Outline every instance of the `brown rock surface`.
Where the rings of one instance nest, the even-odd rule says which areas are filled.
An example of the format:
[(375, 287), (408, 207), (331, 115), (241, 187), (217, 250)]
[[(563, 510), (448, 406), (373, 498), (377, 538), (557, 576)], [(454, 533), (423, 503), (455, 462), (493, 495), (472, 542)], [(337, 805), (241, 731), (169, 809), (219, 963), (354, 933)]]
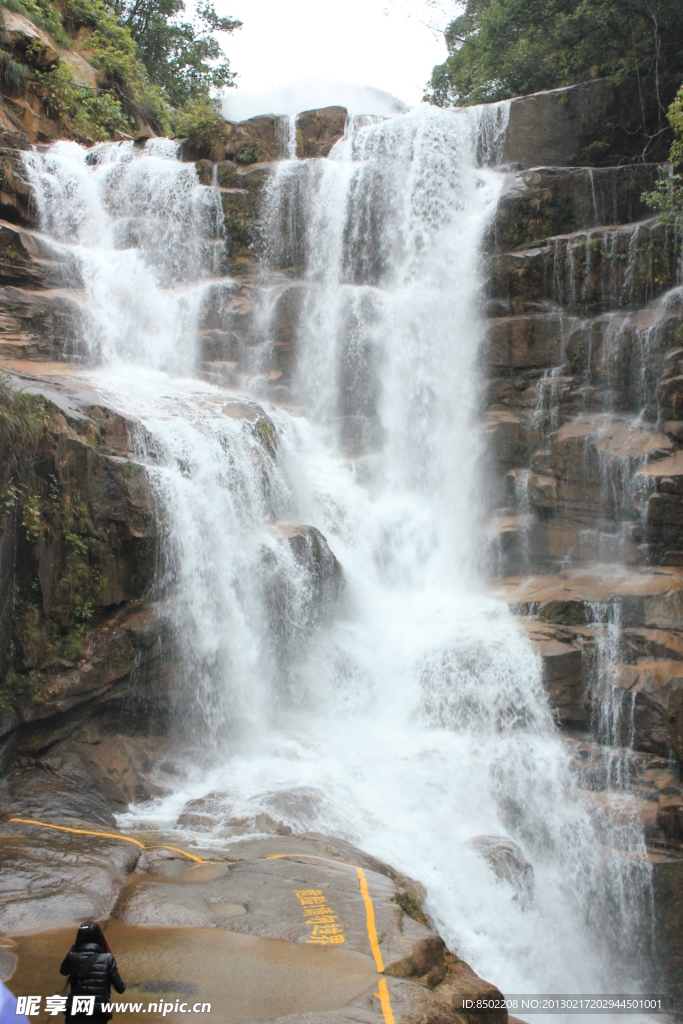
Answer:
[(513, 99), (510, 106), (510, 117), (504, 145), (504, 161), (525, 168), (555, 165), (566, 167), (578, 156), (613, 102), (613, 92), (607, 82), (599, 80), (578, 86), (557, 89)]
[(281, 118), (274, 115), (260, 115), (242, 122), (226, 124), (225, 158), (239, 164), (246, 165), (276, 160), (284, 157), (283, 143), (279, 129)]
[(296, 129), (297, 157), (304, 158), (327, 157), (336, 142), (343, 138), (347, 117), (347, 110), (343, 107), (332, 106), (303, 112), (297, 116)]
[[(214, 852), (212, 862), (193, 864), (179, 852), (159, 848), (141, 852), (135, 845), (11, 824), (3, 826), (0, 855), (17, 862), (13, 877), (22, 883), (13, 898), (7, 921), (15, 938), (11, 953), (19, 959), (9, 985), (16, 990), (53, 994), (56, 968), (71, 941), (70, 916), (95, 911), (106, 917), (114, 895), (120, 893), (105, 929), (128, 985), (127, 998), (148, 1002), (171, 1000), (171, 1018), (176, 997), (205, 1000), (231, 1020), (287, 1019), (325, 1024), (361, 1019), (369, 1024), (382, 1022), (376, 956), (385, 963), (384, 980), (396, 1020), (414, 1019), (460, 1023), (463, 998), (500, 998), (499, 991), (456, 957), (446, 953), (442, 940), (425, 926), (407, 916), (396, 902), (403, 883), (393, 870), (346, 843), (318, 835), (243, 840), (230, 848), (230, 858)], [(359, 883), (358, 868), (364, 870), (380, 942), (373, 957), (366, 904)], [(41, 857), (48, 866), (41, 874), (42, 892), (26, 897), (24, 876)], [(320, 897), (336, 922), (333, 928), (310, 921), (307, 903)], [(22, 937), (27, 927), (40, 927), (43, 920), (62, 930)], [(507, 1021), (505, 1010), (486, 1015), (489, 1024)], [(72, 898), (72, 885), (78, 885), (80, 903)], [(159, 1003), (149, 1019), (162, 1018)], [(81, 853), (75, 861), (66, 851), (76, 849)], [(319, 948), (318, 930), (327, 948)], [(333, 945), (326, 936), (339, 937)]]
[(621, 167), (591, 167), (537, 166), (511, 178), (498, 202), (495, 214), (485, 243), (488, 250), (514, 250), (549, 237), (602, 226), (629, 223), (646, 218), (650, 212), (641, 197), (643, 192), (651, 189), (658, 175), (657, 164), (644, 165), (640, 164)]

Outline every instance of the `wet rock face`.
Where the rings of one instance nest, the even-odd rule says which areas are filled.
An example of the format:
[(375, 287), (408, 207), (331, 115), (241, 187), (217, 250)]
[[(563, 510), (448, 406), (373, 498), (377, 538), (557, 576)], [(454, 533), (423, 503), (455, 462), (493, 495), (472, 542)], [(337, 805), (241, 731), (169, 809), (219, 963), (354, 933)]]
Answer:
[(522, 905), (529, 906), (533, 901), (535, 883), (532, 865), (526, 860), (520, 847), (507, 837), (484, 835), (473, 837), (470, 844), (489, 865), (497, 877), (511, 886)]
[(244, 165), (281, 159), (284, 155), (282, 134), (280, 130), (281, 118), (273, 115), (261, 115), (243, 122), (229, 124), (227, 128), (225, 151), (226, 159)]
[(679, 634), (683, 611), (680, 569), (628, 570), (605, 566), (584, 570), (565, 570), (560, 576), (530, 576), (511, 581), (505, 592), (512, 610), (524, 616), (523, 624), (542, 658), (544, 683), (551, 704), (564, 726), (604, 728), (599, 724), (606, 714), (604, 739), (615, 745), (668, 757), (673, 750), (680, 758), (680, 695), (683, 688), (683, 648)]
[(296, 147), (297, 157), (304, 158), (327, 157), (335, 143), (341, 139), (344, 133), (347, 117), (347, 109), (333, 106), (304, 112), (298, 115), (296, 121)]
[(15, 148), (0, 149), (0, 219), (27, 226), (33, 226), (33, 213), (30, 202), (31, 198), (31, 189), (19, 154)]
[(658, 961), (672, 966), (665, 978), (677, 1004), (683, 996), (683, 860), (660, 854), (653, 862), (653, 884), (654, 898), (658, 916)]
[(12, 625), (12, 590), (14, 579), (16, 533), (15, 526), (9, 519), (5, 519), (0, 529), (0, 678), (2, 678), (5, 662), (5, 654), (9, 641)]
[(66, 260), (38, 236), (20, 227), (5, 224), (0, 226), (0, 282), (7, 286), (16, 286), (29, 289), (41, 288), (80, 287), (81, 281), (78, 266)]
[(73, 839), (64, 833), (37, 834), (38, 830), (27, 827), (34, 834), (30, 837), (21, 835), (21, 826), (10, 825), (3, 827), (3, 840), (0, 845), (2, 864), (0, 887), (1, 900), (0, 929), (9, 935), (29, 931), (46, 930), (78, 923), (85, 918), (100, 918), (108, 916), (126, 877), (132, 871), (140, 851), (132, 844), (85, 837), (81, 837), (75, 850)]
[[(488, 236), (488, 330), (480, 361), (486, 379), (484, 428), (491, 469), (487, 483), (492, 514), (487, 526), (494, 540), (499, 573), (556, 572), (560, 566), (591, 562), (637, 565), (678, 565), (683, 563), (679, 452), (682, 446), (680, 333), (683, 328), (683, 294), (680, 287), (680, 244), (675, 231), (646, 216), (641, 192), (651, 187), (656, 167), (575, 168), (542, 166), (516, 174), (503, 194)], [(555, 102), (554, 94), (546, 94), (543, 104)]]
[(0, 538), (0, 620), (3, 658), (0, 691), (2, 696), (3, 758), (14, 756), (18, 744), (31, 745), (44, 730), (74, 728), (80, 717), (124, 694), (134, 673), (141, 677), (140, 706), (150, 695), (155, 663), (160, 656), (164, 628), (155, 609), (139, 602), (154, 578), (158, 530), (146, 471), (129, 456), (131, 424), (107, 410), (88, 404), (86, 398), (53, 392), (56, 404), (47, 405), (45, 434), (36, 459), (31, 495), (25, 497), (24, 512), (4, 517)]
[(666, 160), (666, 146), (655, 153), (648, 145), (648, 137), (642, 133), (640, 121), (632, 122), (633, 111), (640, 108), (638, 97), (632, 91), (613, 87), (605, 80), (598, 80), (515, 98), (510, 103), (509, 123), (505, 138), (503, 156), (505, 162), (522, 168), (588, 166), (637, 162), (649, 148), (652, 160)]
[(619, 225), (648, 218), (651, 213), (641, 197), (643, 192), (651, 190), (658, 176), (657, 164), (600, 168), (538, 167), (518, 174), (509, 183), (499, 201), (485, 241), (486, 249), (508, 252), (551, 237), (608, 225)]
[(506, 162), (523, 167), (556, 166), (567, 166), (576, 159), (587, 144), (596, 127), (596, 113), (604, 116), (613, 100), (612, 92), (606, 82), (593, 82), (580, 87), (553, 90), (515, 99), (511, 102), (509, 126), (506, 134), (504, 151)]
[(678, 241), (671, 232), (659, 221), (646, 221), (636, 225), (594, 229), (565, 236), (559, 235), (538, 243), (534, 248), (491, 257), (488, 266), (488, 293), (492, 301), (497, 303), (501, 315), (517, 315), (540, 312), (544, 303), (555, 303), (571, 313), (597, 313), (605, 310), (644, 305), (676, 285), (678, 270)]
[(281, 654), (286, 650), (294, 650), (325, 615), (338, 599), (343, 587), (343, 570), (323, 535), (316, 527), (282, 523), (272, 530), (278, 545), (285, 545), (289, 557), (281, 558), (277, 550), (268, 549), (264, 551), (263, 562), (266, 578), (264, 586), (268, 611), (268, 627)]

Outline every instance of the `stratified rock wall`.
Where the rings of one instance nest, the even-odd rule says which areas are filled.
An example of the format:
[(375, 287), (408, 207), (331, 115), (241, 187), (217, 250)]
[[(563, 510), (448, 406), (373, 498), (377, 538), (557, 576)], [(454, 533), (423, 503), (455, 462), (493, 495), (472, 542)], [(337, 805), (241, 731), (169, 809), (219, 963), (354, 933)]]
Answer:
[(613, 100), (596, 85), (592, 90), (562, 90), (512, 101), (505, 150), (508, 160), (524, 169), (511, 173), (485, 240), (487, 337), (481, 351), (482, 392), (481, 423), (488, 452), (483, 477), (489, 519), (484, 524), (489, 571), (542, 658), (544, 686), (559, 723), (573, 738), (580, 785), (618, 820), (620, 801), (626, 800), (642, 822), (651, 862), (662, 987), (679, 993), (681, 987), (680, 908), (683, 826), (682, 748), (683, 695), (683, 283), (680, 227), (651, 218), (641, 195), (652, 188), (660, 169), (644, 164), (605, 168), (572, 166), (598, 151), (590, 137), (599, 118), (608, 118)]

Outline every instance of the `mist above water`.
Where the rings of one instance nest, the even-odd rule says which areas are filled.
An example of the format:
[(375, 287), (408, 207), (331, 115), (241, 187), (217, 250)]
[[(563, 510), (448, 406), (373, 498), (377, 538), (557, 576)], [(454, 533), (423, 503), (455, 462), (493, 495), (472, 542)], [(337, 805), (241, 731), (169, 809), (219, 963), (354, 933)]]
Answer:
[[(213, 792), (222, 811), (210, 841), (229, 842), (220, 821), (265, 812), (299, 829), (314, 829), (351, 840), (427, 885), (428, 906), (447, 943), (505, 991), (606, 991), (637, 987), (648, 930), (648, 872), (641, 830), (626, 810), (618, 822), (581, 796), (568, 749), (556, 729), (543, 691), (539, 661), (506, 608), (482, 589), (478, 532), (481, 450), (477, 428), (482, 236), (503, 182), (492, 163), (506, 121), (504, 107), (488, 112), (419, 110), (379, 123), (354, 123), (326, 161), (281, 161), (268, 184), (260, 281), (266, 334), (277, 291), (296, 274), (303, 292), (291, 402), (243, 405), (251, 396), (267, 394), (263, 380), (245, 378), (239, 396), (203, 382), (196, 373), (198, 328), (220, 281), (226, 303), (237, 285), (221, 276), (223, 236), (218, 190), (199, 187), (193, 166), (179, 163), (171, 143), (159, 142), (139, 153), (128, 143), (87, 152), (70, 143), (27, 157), (45, 231), (80, 261), (86, 313), (80, 351), (104, 399), (140, 421), (139, 457), (148, 467), (166, 540), (157, 589), (178, 637), (184, 706), (191, 705), (196, 744), (213, 750), (171, 797), (133, 811), (130, 822), (172, 827), (187, 800)], [(282, 523), (312, 525), (322, 532), (343, 569), (345, 585), (339, 598), (319, 593), (280, 529)], [(481, 854), (481, 835), (512, 839), (534, 870), (533, 892), (495, 873)]]
[(224, 93), (221, 98), (222, 112), (228, 121), (241, 121), (266, 113), (278, 115), (293, 115), (305, 110), (337, 105), (344, 106), (350, 114), (366, 114), (390, 117), (406, 111), (409, 105), (384, 90), (358, 84), (337, 82), (307, 77), (284, 86), (278, 86), (262, 92), (256, 92), (238, 89)]

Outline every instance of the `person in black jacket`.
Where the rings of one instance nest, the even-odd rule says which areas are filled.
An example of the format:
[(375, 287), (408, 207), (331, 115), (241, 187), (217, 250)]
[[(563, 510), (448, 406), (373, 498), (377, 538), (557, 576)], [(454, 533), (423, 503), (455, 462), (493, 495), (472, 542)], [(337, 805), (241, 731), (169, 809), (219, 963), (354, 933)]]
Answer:
[[(78, 929), (75, 942), (61, 964), (60, 973), (69, 977), (71, 995), (67, 1004), (67, 1020), (84, 1024), (102, 1024), (111, 1019), (112, 1013), (103, 1011), (102, 1003), (111, 1002), (111, 985), (121, 995), (125, 990), (126, 986), (119, 973), (115, 959), (102, 929), (96, 922), (86, 921)], [(73, 996), (95, 996), (94, 1014), (71, 1014)]]

